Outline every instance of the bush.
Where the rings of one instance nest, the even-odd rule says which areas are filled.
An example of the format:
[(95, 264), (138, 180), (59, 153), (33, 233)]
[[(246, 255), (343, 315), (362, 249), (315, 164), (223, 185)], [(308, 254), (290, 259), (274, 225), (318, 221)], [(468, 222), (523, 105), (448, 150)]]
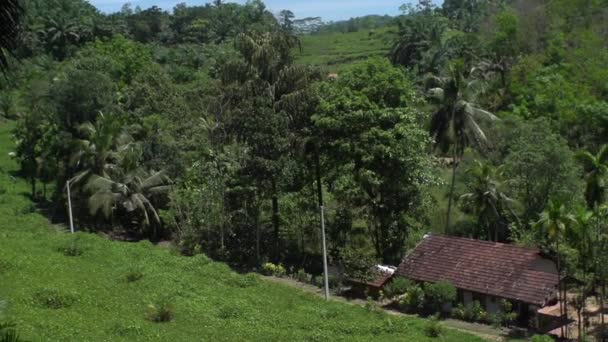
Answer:
[(376, 301), (375, 301), (370, 297), (368, 297), (366, 302), (365, 307), (367, 311), (375, 313), (380, 314), (383, 312), (382, 310)]
[(554, 339), (547, 335), (535, 335), (531, 338), (530, 342), (554, 342)]
[(299, 269), (296, 273), (293, 274), (293, 278), (300, 282), (309, 283), (311, 282), (312, 276), (309, 274), (303, 269)]
[(76, 301), (76, 296), (72, 294), (63, 293), (55, 289), (44, 288), (37, 291), (34, 295), (34, 301), (42, 307), (52, 309), (59, 309), (69, 307)]
[(10, 322), (0, 322), (0, 341), (5, 342), (18, 342), (22, 341), (19, 336), (17, 332), (14, 324)]
[(403, 277), (397, 277), (386, 285), (384, 288), (384, 293), (387, 299), (393, 298), (405, 294), (412, 285), (412, 283), (410, 280)]
[[(341, 286), (341, 281), (339, 277), (335, 275), (330, 274), (328, 277), (328, 285), (330, 289), (335, 289)], [(321, 279), (323, 279), (323, 275), (322, 274)], [(323, 285), (324, 287), (324, 284)]]
[(140, 280), (143, 276), (144, 275), (142, 271), (136, 269), (132, 269), (127, 272), (124, 277), (127, 282), (134, 282)]
[(262, 265), (262, 274), (269, 276), (282, 277), (286, 274), (286, 270), (285, 269), (282, 265), (276, 265), (272, 263), (269, 262)]
[(408, 288), (406, 293), (399, 302), (399, 306), (406, 311), (411, 312), (420, 312), (424, 306), (425, 300), (425, 294), (423, 289), (417, 284), (413, 284)]
[(487, 313), (482, 307), (479, 301), (475, 301), (470, 305), (465, 307), (464, 315), (464, 319), (467, 321), (474, 322), (485, 322), (487, 319)]
[(227, 305), (222, 307), (221, 307), (218, 313), (218, 317), (222, 319), (224, 319), (239, 318), (241, 315), (241, 311), (238, 306), (232, 305)]
[(174, 314), (175, 308), (173, 304), (168, 298), (162, 298), (153, 303), (148, 305), (146, 316), (147, 319), (153, 322), (169, 322), (174, 318)]
[(441, 337), (439, 336), (443, 335), (444, 329), (439, 320), (439, 318), (437, 314), (429, 319), (424, 329), (425, 334), (427, 337), (434, 338)]
[(256, 286), (259, 282), (258, 276), (254, 273), (249, 273), (243, 276), (239, 275), (235, 275), (229, 279), (228, 284), (235, 287), (243, 288), (247, 288)]
[(461, 303), (459, 303), (456, 307), (452, 309), (451, 316), (456, 319), (461, 320), (467, 320), (466, 317), (466, 310), (465, 306)]
[(79, 236), (76, 236), (63, 246), (61, 246), (58, 250), (66, 256), (74, 257), (75, 256), (81, 256), (85, 251), (85, 247), (81, 240)]
[(426, 300), (425, 305), (427, 310), (431, 313), (436, 313), (441, 312), (442, 308), (444, 304), (452, 303), (456, 299), (457, 293), (456, 289), (451, 283), (442, 281), (435, 283), (425, 283), (424, 288), (425, 298)]

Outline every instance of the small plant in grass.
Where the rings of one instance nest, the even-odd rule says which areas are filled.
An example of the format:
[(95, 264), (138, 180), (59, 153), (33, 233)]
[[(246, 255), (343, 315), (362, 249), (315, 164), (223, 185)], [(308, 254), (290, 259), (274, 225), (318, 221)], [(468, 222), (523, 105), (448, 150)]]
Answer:
[(0, 320), (0, 342), (20, 342), (22, 341), (17, 332), (15, 324), (14, 324), (10, 322), (1, 322)]
[(76, 300), (76, 296), (72, 294), (65, 293), (55, 289), (44, 288), (37, 291), (34, 295), (34, 301), (42, 307), (52, 309), (59, 309), (69, 307), (73, 305)]
[(257, 286), (259, 282), (258, 276), (257, 275), (253, 273), (249, 273), (249, 274), (243, 276), (239, 275), (235, 275), (229, 279), (228, 284), (235, 287), (243, 288), (247, 288)]
[(174, 313), (175, 309), (174, 305), (169, 298), (160, 298), (153, 303), (149, 304), (147, 308), (146, 318), (153, 322), (167, 322), (171, 321), (174, 317)]
[(383, 312), (378, 303), (375, 301), (370, 297), (368, 297), (366, 302), (365, 307), (367, 311), (372, 312), (377, 314), (381, 314)]
[(554, 339), (547, 335), (535, 335), (531, 338), (530, 342), (554, 342)]
[(19, 213), (23, 215), (25, 215), (33, 213), (36, 211), (36, 206), (32, 203), (28, 203), (27, 205), (21, 208)]
[(128, 271), (127, 272), (124, 276), (125, 280), (128, 282), (134, 282), (140, 280), (144, 275), (142, 271), (138, 269), (132, 269)]
[(269, 262), (262, 265), (262, 274), (269, 276), (282, 277), (286, 274), (286, 272), (285, 268), (281, 265), (280, 264), (276, 265), (272, 263)]
[(66, 256), (74, 257), (77, 256), (81, 256), (85, 251), (85, 247), (82, 241), (79, 236), (76, 236), (59, 248), (59, 251), (63, 253)]
[(426, 336), (432, 338), (436, 338), (442, 336), (444, 332), (444, 329), (439, 320), (439, 315), (437, 314), (433, 316), (427, 321), (425, 328), (424, 326), (424, 331)]
[(230, 305), (225, 305), (220, 308), (218, 312), (218, 317), (222, 319), (226, 319), (239, 318), (241, 315), (241, 311), (238, 306)]

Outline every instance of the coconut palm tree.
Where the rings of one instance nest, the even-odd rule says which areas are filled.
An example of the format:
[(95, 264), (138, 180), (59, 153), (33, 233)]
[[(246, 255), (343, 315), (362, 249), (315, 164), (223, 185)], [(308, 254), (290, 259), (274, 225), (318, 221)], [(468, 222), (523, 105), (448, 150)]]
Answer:
[(59, 60), (65, 59), (67, 55), (69, 45), (76, 44), (80, 41), (83, 30), (79, 23), (64, 17), (60, 17), (56, 18), (47, 18), (44, 28), (37, 32), (41, 36), (42, 40), (46, 42), (48, 48), (52, 51), (54, 56)]
[[(538, 230), (553, 243), (557, 261), (558, 283), (558, 298), (560, 306), (560, 315), (563, 321), (564, 316), (567, 315), (567, 307), (564, 302), (566, 297), (562, 279), (562, 271), (560, 247), (560, 241), (563, 237), (567, 229), (572, 226), (577, 224), (574, 216), (568, 212), (564, 204), (557, 201), (550, 200), (546, 209), (541, 213), (538, 221), (533, 224), (533, 227)], [(563, 323), (561, 326), (561, 332), (562, 336), (565, 336)]]
[(606, 176), (608, 173), (608, 145), (604, 145), (595, 156), (587, 151), (579, 152), (576, 156), (579, 161), (583, 164), (586, 174), (586, 186), (585, 197), (589, 208), (594, 209), (599, 205), (605, 201), (606, 189)]
[(18, 47), (19, 41), (19, 36), (21, 29), (20, 23), (24, 13), (24, 9), (20, 0), (5, 0), (0, 3), (0, 71), (6, 72), (8, 68), (8, 60), (6, 52), (11, 53), (11, 51)]
[(111, 219), (115, 214), (124, 215), (122, 219), (129, 220), (126, 224), (134, 224), (141, 233), (151, 228), (151, 237), (158, 237), (158, 228), (162, 223), (157, 209), (154, 204), (155, 197), (168, 194), (171, 182), (163, 171), (149, 173), (139, 168), (113, 177), (104, 177), (96, 175), (91, 176), (85, 186), (85, 190), (91, 194), (88, 200), (88, 206), (91, 215), (96, 215), (100, 212), (107, 219)]
[(501, 167), (494, 167), (487, 163), (475, 161), (475, 165), (468, 169), (467, 173), (472, 177), (472, 181), (468, 184), (469, 192), (459, 196), (465, 209), (477, 215), (478, 219), (478, 223), (487, 229), (487, 236), (488, 240), (498, 241), (500, 226), (504, 226), (506, 213), (508, 210), (516, 219), (517, 217), (510, 205), (515, 201), (505, 193), (504, 188), (508, 181), (504, 181), (504, 174)]
[(120, 152), (129, 146), (133, 139), (123, 130), (122, 125), (115, 116), (100, 114), (95, 123), (87, 122), (79, 126), (78, 130), (82, 138), (73, 140), (73, 153), (70, 158), (70, 165), (79, 172), (72, 180), (72, 184), (77, 184), (91, 175), (95, 174), (102, 177), (109, 177), (112, 172), (115, 168), (120, 156)]
[(464, 73), (464, 62), (460, 60), (452, 63), (449, 67), (449, 75), (445, 77), (429, 76), (426, 81), (428, 90), (429, 100), (438, 106), (432, 117), (430, 131), (436, 146), (444, 152), (452, 151), (452, 177), (449, 196), (446, 225), (446, 232), (449, 231), (456, 172), (458, 164), (458, 158), (462, 156), (465, 148), (470, 145), (483, 148), (487, 145), (487, 137), (477, 122), (481, 120), (495, 121), (499, 120), (495, 115), (478, 107), (474, 101), (481, 87), (480, 81), (467, 79)]

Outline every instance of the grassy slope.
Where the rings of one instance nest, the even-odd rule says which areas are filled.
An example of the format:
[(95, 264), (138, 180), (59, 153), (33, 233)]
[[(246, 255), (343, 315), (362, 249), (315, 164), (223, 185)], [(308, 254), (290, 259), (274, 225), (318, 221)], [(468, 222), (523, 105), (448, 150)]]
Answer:
[[(44, 217), (34, 211), (26, 195), (28, 187), (24, 181), (9, 175), (18, 166), (7, 157), (12, 145), (10, 134), (12, 124), (0, 121), (0, 298), (8, 302), (7, 316), (16, 322), (21, 332), (28, 340), (77, 341), (176, 341), (215, 340), (219, 341), (262, 340), (288, 341), (307, 340), (393, 340), (424, 341), (428, 339), (423, 333), (424, 321), (420, 319), (391, 317), (369, 312), (361, 307), (332, 302), (328, 303), (316, 297), (282, 285), (268, 283), (255, 276), (242, 276), (234, 273), (223, 264), (212, 262), (201, 256), (190, 258), (174, 255), (147, 242), (132, 244), (109, 241), (92, 234), (75, 234), (85, 253), (75, 257), (65, 256), (59, 249), (72, 243), (74, 237), (52, 227)], [(175, 307), (175, 319), (169, 323), (153, 323), (145, 319), (147, 306), (159, 298), (169, 296)], [(40, 304), (37, 294), (44, 293), (45, 288), (75, 299), (71, 306), (58, 309), (49, 309)], [(444, 341), (479, 341), (476, 337), (449, 330)], [(140, 280), (130, 283), (125, 280), (125, 273), (139, 269), (144, 275)]]
[(302, 49), (302, 53), (296, 53), (297, 63), (317, 65), (325, 67), (329, 72), (338, 72), (342, 66), (374, 56), (386, 56), (390, 48), (390, 44), (387, 35), (390, 28), (385, 28), (372, 31), (364, 30), (358, 32), (348, 33), (335, 33), (316, 35), (307, 35), (301, 37)]

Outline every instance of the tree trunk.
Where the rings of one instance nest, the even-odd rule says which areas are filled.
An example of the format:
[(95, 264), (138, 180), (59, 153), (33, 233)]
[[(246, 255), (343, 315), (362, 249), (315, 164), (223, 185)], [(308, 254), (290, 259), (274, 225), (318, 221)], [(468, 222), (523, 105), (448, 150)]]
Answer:
[(556, 242), (557, 263), (558, 281), (558, 299), (560, 311), (560, 330), (561, 336), (559, 337), (565, 338), (564, 325), (563, 319), (564, 311), (564, 307), (562, 290), (561, 267), (561, 260), (559, 252), (559, 237), (558, 235)]
[(274, 232), (274, 249), (275, 247), (274, 254), (274, 261), (278, 263), (280, 258), (280, 238), (279, 233), (280, 235), (279, 218), (279, 213), (278, 198), (276, 186), (276, 181), (273, 176), (271, 181), (272, 185), (272, 221)]
[(446, 235), (449, 235), (450, 225), (451, 212), (452, 206), (453, 196), (455, 185), (456, 172), (457, 164), (456, 160), (457, 156), (457, 148), (458, 144), (456, 143), (454, 147), (453, 157), (452, 164), (452, 175), (448, 204), (445, 232)]
[(31, 184), (32, 200), (36, 201), (36, 181), (35, 177), (31, 177), (30, 180)]
[(256, 264), (258, 267), (261, 263), (260, 250), (260, 238), (259, 217), (259, 210), (256, 206), (254, 217), (255, 235), (255, 242), (256, 260)]

